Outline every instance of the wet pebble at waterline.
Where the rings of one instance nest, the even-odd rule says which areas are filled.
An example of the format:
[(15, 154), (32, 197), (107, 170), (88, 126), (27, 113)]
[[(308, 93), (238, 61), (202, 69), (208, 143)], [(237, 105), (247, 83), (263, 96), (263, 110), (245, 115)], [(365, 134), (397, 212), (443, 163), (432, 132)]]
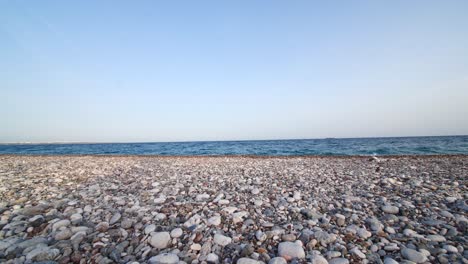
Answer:
[(360, 157), (290, 157), (142, 157), (0, 156), (0, 262), (5, 263), (302, 263), (468, 263), (468, 213), (467, 197), (468, 156), (386, 157), (382, 158)]

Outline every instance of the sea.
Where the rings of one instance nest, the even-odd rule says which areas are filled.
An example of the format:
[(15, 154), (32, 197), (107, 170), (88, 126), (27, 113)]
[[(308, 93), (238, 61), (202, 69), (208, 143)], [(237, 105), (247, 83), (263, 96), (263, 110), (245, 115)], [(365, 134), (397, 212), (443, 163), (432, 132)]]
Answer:
[(395, 137), (373, 138), (336, 138), (314, 139), (280, 140), (216, 141), (176, 142), (115, 143), (59, 143), (37, 144), (0, 144), (0, 154), (43, 155), (160, 155), (172, 156), (235, 155), (284, 156), (324, 155), (322, 156), (339, 155), (421, 155), (446, 154), (468, 154), (468, 136), (437, 136), (435, 137)]

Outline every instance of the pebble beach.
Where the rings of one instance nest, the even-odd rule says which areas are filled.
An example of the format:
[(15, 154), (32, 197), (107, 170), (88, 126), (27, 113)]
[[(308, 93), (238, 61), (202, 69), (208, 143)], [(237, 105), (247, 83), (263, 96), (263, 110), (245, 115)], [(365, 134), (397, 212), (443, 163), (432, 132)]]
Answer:
[(277, 264), (292, 263), (338, 264), (357, 263), (468, 263), (468, 155), (441, 156), (325, 157), (312, 156), (296, 157), (258, 157), (236, 156), (194, 157), (131, 156), (30, 156), (0, 155), (0, 263), (152, 263), (156, 264), (199, 263)]

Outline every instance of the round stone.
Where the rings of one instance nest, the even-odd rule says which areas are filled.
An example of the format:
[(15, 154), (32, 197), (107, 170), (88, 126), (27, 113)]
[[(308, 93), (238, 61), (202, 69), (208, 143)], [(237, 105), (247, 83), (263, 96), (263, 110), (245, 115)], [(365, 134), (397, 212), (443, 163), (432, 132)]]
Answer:
[(278, 253), (279, 255), (287, 260), (294, 259), (292, 258), (304, 259), (305, 258), (305, 254), (304, 250), (301, 246), (296, 243), (290, 242), (283, 242), (278, 245)]
[(171, 240), (171, 238), (169, 232), (155, 232), (157, 233), (153, 233), (149, 241), (150, 245), (158, 249), (162, 249), (166, 248), (169, 244)]
[(178, 238), (182, 236), (183, 234), (183, 230), (180, 228), (176, 228), (172, 230), (170, 234), (171, 237), (174, 238)]

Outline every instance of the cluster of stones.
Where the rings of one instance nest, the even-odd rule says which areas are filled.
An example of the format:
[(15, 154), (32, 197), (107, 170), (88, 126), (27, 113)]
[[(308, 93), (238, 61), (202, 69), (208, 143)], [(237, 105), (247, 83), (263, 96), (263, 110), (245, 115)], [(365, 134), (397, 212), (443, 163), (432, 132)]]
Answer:
[(0, 156), (0, 263), (152, 263), (156, 264), (199, 263), (279, 264), (288, 263), (338, 264), (357, 263), (468, 263), (468, 211), (467, 198), (468, 156), (442, 156), (370, 158), (366, 157), (262, 157), (64, 157)]

